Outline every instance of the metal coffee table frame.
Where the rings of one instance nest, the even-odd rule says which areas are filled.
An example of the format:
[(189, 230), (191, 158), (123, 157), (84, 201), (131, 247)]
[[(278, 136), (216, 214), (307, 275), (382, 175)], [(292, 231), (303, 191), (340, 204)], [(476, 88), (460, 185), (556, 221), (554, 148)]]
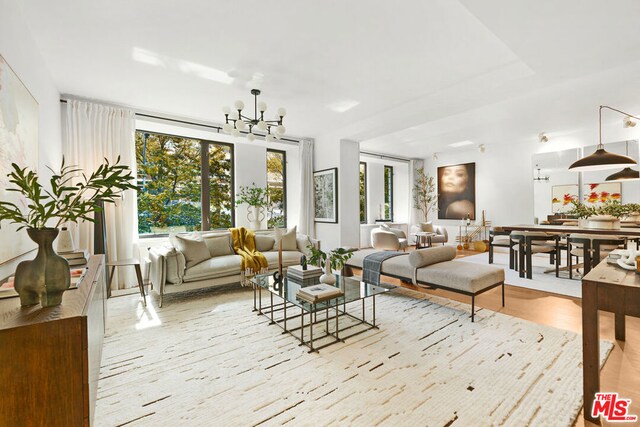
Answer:
[[(389, 289), (360, 282), (358, 277), (346, 278), (336, 275), (336, 286), (345, 291), (345, 295), (317, 303), (308, 303), (299, 299), (292, 300), (291, 296), (302, 286), (298, 282), (285, 278), (283, 283), (278, 289), (274, 288), (274, 281), (271, 275), (256, 275), (251, 281), (253, 289), (254, 304), (253, 311), (270, 319), (270, 324), (278, 325), (284, 333), (288, 333), (300, 341), (300, 345), (309, 346), (309, 352), (317, 352), (321, 349), (373, 329), (378, 329), (375, 313), (376, 303), (375, 299), (376, 295), (388, 292)], [(361, 300), (362, 308), (362, 318), (347, 312), (347, 304), (353, 303)], [(353, 294), (352, 289), (346, 289), (347, 286), (356, 286), (355, 279), (358, 287), (364, 286), (367, 291), (366, 295), (355, 298), (347, 293)], [(370, 323), (366, 318), (366, 298), (372, 298), (372, 318)], [(325, 333), (319, 336), (313, 334), (313, 326), (318, 324), (325, 322)], [(339, 317), (349, 317), (357, 322), (346, 326), (340, 327)], [(269, 292), (269, 304), (264, 307), (262, 303), (262, 290)], [(287, 327), (287, 322), (300, 317), (300, 325), (292, 328)], [(333, 340), (316, 347), (314, 341), (333, 336)], [(367, 328), (350, 333), (345, 332), (360, 325), (367, 325)], [(304, 328), (309, 327), (309, 338), (305, 339)], [(282, 312), (282, 318), (274, 318), (274, 313)], [(274, 295), (283, 301), (274, 303)], [(309, 314), (309, 322), (305, 325), (305, 316)], [(331, 323), (334, 323), (334, 329), (330, 330)]]

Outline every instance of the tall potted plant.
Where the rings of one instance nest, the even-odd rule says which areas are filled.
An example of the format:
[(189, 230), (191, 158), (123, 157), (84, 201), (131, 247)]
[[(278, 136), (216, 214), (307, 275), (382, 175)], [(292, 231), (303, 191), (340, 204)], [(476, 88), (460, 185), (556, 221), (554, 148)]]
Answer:
[(19, 230), (25, 227), (30, 238), (39, 245), (35, 260), (21, 262), (16, 269), (14, 286), (20, 297), (21, 305), (28, 306), (40, 303), (44, 307), (54, 306), (61, 303), (63, 292), (70, 287), (70, 272), (68, 262), (56, 254), (52, 245), (59, 232), (58, 227), (67, 222), (77, 222), (81, 220), (94, 221), (93, 213), (99, 210), (98, 202), (113, 203), (126, 189), (136, 189), (130, 169), (126, 166), (119, 164), (120, 157), (114, 164), (110, 164), (107, 160), (88, 177), (78, 167), (65, 165), (64, 158), (59, 172), (52, 171), (49, 189), (45, 189), (39, 181), (38, 174), (26, 168), (21, 168), (15, 163), (11, 165), (13, 170), (8, 176), (15, 187), (7, 190), (20, 193), (27, 201), (27, 209), (23, 210), (15, 204), (7, 201), (0, 201), (0, 222), (7, 221), (19, 225)]
[(252, 229), (257, 230), (261, 228), (261, 224), (266, 216), (265, 212), (268, 205), (268, 196), (267, 189), (262, 187), (257, 187), (253, 182), (251, 186), (241, 186), (238, 194), (236, 198), (236, 206), (246, 203), (248, 205), (247, 214), (247, 218), (250, 223)]
[(424, 167), (416, 169), (416, 176), (413, 191), (413, 196), (414, 208), (420, 211), (423, 217), (423, 222), (428, 222), (428, 216), (431, 211), (437, 211), (437, 200), (438, 196), (436, 192), (435, 180), (433, 176), (425, 174)]

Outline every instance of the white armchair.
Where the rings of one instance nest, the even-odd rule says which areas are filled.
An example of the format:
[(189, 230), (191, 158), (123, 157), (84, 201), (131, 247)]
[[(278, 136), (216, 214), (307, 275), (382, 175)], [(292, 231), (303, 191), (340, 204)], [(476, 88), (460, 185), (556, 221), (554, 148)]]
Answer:
[(448, 242), (448, 233), (446, 227), (433, 225), (430, 223), (422, 223), (417, 225), (412, 225), (411, 228), (410, 234), (415, 234), (419, 232), (432, 232), (436, 234), (430, 239), (432, 245), (436, 243), (440, 243), (444, 245)]
[(371, 230), (371, 240), (373, 248), (380, 250), (389, 250), (396, 251), (401, 249), (404, 251), (408, 245), (408, 241), (404, 232), (401, 230), (380, 227)]

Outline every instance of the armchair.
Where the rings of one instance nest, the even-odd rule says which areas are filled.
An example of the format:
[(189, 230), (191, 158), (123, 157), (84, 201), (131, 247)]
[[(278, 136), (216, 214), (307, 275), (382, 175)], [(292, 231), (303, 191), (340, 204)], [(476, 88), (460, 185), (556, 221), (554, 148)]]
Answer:
[(433, 225), (430, 223), (422, 223), (417, 225), (412, 225), (410, 233), (414, 235), (419, 232), (432, 232), (436, 234), (430, 239), (432, 245), (436, 243), (440, 243), (444, 246), (448, 241), (448, 233), (446, 227)]
[(401, 230), (388, 228), (386, 229), (381, 227), (371, 230), (371, 240), (373, 248), (380, 250), (387, 250), (396, 251), (401, 249), (404, 251), (408, 245), (408, 242), (405, 233)]

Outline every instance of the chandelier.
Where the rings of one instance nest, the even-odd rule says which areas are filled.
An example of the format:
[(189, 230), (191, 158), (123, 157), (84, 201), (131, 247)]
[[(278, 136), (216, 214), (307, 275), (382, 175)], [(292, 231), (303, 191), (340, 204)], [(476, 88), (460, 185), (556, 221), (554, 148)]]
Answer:
[(541, 174), (541, 169), (540, 169), (538, 164), (536, 164), (537, 172), (537, 177), (534, 177), (533, 180), (537, 182), (548, 181), (549, 181), (550, 178), (547, 176), (542, 177)]
[[(271, 142), (279, 139), (285, 134), (286, 129), (283, 125), (283, 118), (286, 114), (286, 109), (281, 107), (277, 111), (277, 118), (274, 120), (264, 120), (264, 114), (267, 109), (266, 103), (257, 101), (257, 97), (262, 92), (258, 89), (252, 89), (251, 93), (254, 97), (254, 113), (253, 118), (243, 115), (244, 103), (239, 100), (234, 103), (234, 110), (227, 106), (222, 109), (225, 116), (225, 123), (222, 127), (223, 131), (236, 137), (246, 134), (247, 140), (252, 141), (258, 136), (264, 136), (266, 141)], [(260, 131), (267, 134), (262, 135), (255, 132)]]

